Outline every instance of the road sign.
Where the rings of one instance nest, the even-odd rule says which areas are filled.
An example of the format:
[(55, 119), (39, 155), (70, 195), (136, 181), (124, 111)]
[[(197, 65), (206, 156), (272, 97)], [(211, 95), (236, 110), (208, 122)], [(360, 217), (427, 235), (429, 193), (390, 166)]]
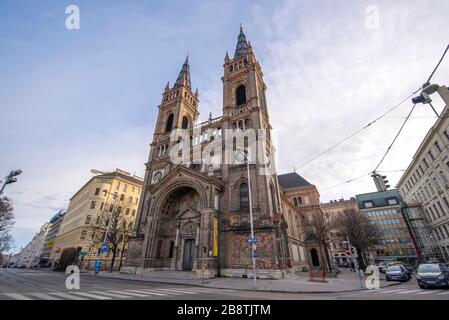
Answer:
[(89, 253), (85, 252), (81, 252), (80, 251), (79, 256), (85, 256)]
[(107, 244), (103, 244), (100, 249), (100, 252), (108, 252), (109, 250), (109, 245)]
[(257, 243), (258, 241), (258, 239), (254, 237), (255, 238), (250, 238), (248, 239), (248, 243), (252, 244), (253, 243)]
[(257, 257), (257, 251), (255, 250), (253, 250), (253, 256), (256, 257)]

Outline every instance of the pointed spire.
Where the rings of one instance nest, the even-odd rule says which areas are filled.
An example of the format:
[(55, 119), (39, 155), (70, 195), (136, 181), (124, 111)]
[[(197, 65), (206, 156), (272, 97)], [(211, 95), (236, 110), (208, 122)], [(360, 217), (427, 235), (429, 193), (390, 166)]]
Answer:
[(167, 82), (165, 89), (165, 91), (168, 91), (169, 89), (169, 82)]
[(179, 74), (177, 79), (175, 83), (175, 87), (176, 85), (180, 85), (184, 83), (190, 88), (191, 86), (190, 75), (190, 71), (188, 57), (188, 53), (185, 61)]
[(238, 36), (238, 41), (236, 47), (235, 53), (234, 55), (234, 59), (239, 57), (247, 53), (248, 49), (248, 44), (246, 40), (246, 37), (243, 31), (242, 24), (240, 24), (240, 32)]
[(229, 60), (229, 55), (227, 51), (226, 53), (224, 61), (225, 59), (225, 63), (229, 61), (230, 59)]

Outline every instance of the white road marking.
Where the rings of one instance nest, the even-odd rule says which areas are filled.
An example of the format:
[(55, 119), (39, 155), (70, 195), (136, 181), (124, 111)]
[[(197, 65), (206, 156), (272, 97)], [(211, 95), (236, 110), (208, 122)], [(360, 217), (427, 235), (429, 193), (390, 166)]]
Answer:
[(90, 291), (90, 293), (97, 294), (101, 294), (109, 296), (116, 298), (130, 298), (133, 296), (131, 295), (126, 295), (122, 293), (122, 294), (108, 292), (106, 291)]
[[(130, 292), (126, 292), (126, 294), (131, 296), (138, 297), (146, 297), (149, 295), (145, 294), (147, 295), (136, 293)], [(115, 291), (110, 290), (112, 291), (109, 291), (109, 292), (121, 294), (125, 294), (125, 292), (117, 290)]]
[(113, 298), (99, 295), (91, 294), (83, 292), (73, 292), (73, 294), (79, 295), (94, 299), (105, 300), (111, 299)]
[(8, 296), (17, 300), (33, 300), (33, 299), (21, 294), (15, 293), (2, 293), (7, 296)]
[(422, 295), (434, 293), (436, 291), (429, 291), (431, 290), (427, 291), (421, 290), (423, 292), (416, 293)]
[(65, 299), (78, 300), (88, 300), (85, 298), (79, 297), (72, 294), (68, 294), (60, 292), (50, 292), (47, 294), (55, 295)]
[(157, 289), (160, 290), (170, 292), (174, 292), (188, 294), (198, 294), (195, 292), (189, 291), (185, 291), (177, 289), (176, 290), (174, 289)]
[(401, 294), (408, 294), (417, 292), (421, 291), (420, 289), (416, 289), (414, 290), (409, 290), (398, 292), (396, 293)]
[(404, 289), (394, 289), (396, 290), (391, 290), (383, 291), (383, 293), (389, 293), (401, 291)]
[(126, 292), (131, 292), (142, 293), (148, 295), (167, 296), (166, 295), (168, 294), (154, 292), (148, 289), (145, 289), (141, 290), (123, 290)]
[(39, 298), (43, 300), (62, 300), (56, 297), (53, 297), (49, 295), (42, 293), (28, 293), (28, 295), (31, 295)]
[(445, 295), (449, 294), (449, 290), (445, 291), (442, 292), (436, 294), (440, 295)]

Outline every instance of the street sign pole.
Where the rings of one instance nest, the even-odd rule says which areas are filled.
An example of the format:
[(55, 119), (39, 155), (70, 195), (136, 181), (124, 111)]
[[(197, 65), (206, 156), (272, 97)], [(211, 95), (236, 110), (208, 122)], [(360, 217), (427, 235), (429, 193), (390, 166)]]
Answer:
[(355, 254), (353, 255), (351, 247), (352, 247), (350, 243), (349, 239), (347, 236), (347, 241), (349, 249), (351, 253), (351, 259), (353, 260), (354, 264), (354, 266), (358, 275), (360, 283), (361, 288), (364, 288), (361, 275), (360, 272), (359, 265), (357, 260), (357, 256)]

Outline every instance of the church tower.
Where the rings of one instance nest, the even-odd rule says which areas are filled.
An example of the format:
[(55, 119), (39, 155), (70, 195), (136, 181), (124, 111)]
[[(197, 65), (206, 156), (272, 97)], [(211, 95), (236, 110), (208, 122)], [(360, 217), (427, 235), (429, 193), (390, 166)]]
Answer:
[[(236, 273), (235, 269), (248, 270), (250, 266), (251, 249), (247, 242), (250, 237), (249, 193), (251, 193), (255, 236), (259, 241), (255, 248), (257, 253), (258, 269), (267, 273), (267, 277), (279, 277), (285, 251), (278, 240), (282, 236), (278, 228), (281, 208), (277, 176), (273, 164), (270, 159), (274, 158), (274, 148), (271, 141), (270, 133), (271, 127), (269, 119), (265, 95), (266, 86), (263, 79), (263, 73), (250, 44), (241, 26), (233, 58), (226, 53), (224, 64), (223, 87), (223, 127), (226, 131), (225, 135), (226, 151), (232, 150), (224, 154), (224, 163), (222, 169), (223, 180), (227, 186), (223, 199), (229, 199), (222, 204), (223, 215), (220, 233), (222, 246), (221, 250), (230, 253), (220, 256), (221, 273), (226, 273), (227, 268), (234, 269), (231, 273)], [(236, 161), (241, 153), (246, 154), (249, 162), (250, 182), (248, 178), (246, 161)], [(238, 247), (246, 250), (232, 250)]]

